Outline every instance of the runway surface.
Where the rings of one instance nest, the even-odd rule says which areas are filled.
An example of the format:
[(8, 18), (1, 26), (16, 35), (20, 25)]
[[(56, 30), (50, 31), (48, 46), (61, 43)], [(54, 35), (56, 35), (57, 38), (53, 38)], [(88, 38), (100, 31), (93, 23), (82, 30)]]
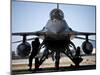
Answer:
[(61, 56), (60, 63), (60, 69), (58, 70), (56, 70), (54, 64), (55, 66), (54, 61), (53, 62), (51, 57), (50, 57), (47, 59), (46, 60), (40, 67), (41, 68), (37, 71), (34, 70), (34, 59), (33, 62), (33, 66), (32, 64), (33, 71), (28, 71), (28, 59), (20, 59), (12, 60), (12, 73), (15, 74), (21, 74), (19, 73), (23, 74), (26, 73), (24, 74), (37, 73), (51, 72), (64, 71), (69, 71), (80, 70), (84, 70), (95, 69), (96, 67), (96, 56), (95, 55), (92, 55), (88, 56), (82, 56), (83, 60), (80, 64), (80, 67), (78, 68), (74, 68), (76, 67), (71, 66), (71, 64), (74, 65), (74, 64), (69, 58), (64, 56), (62, 58)]

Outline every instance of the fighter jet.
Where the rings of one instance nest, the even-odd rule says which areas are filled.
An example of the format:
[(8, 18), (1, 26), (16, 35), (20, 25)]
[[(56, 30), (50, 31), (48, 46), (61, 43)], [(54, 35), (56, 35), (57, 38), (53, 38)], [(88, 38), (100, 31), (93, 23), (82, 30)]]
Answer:
[[(31, 45), (26, 41), (31, 40), (35, 39), (34, 38), (28, 39), (25, 37), (30, 36), (35, 36), (33, 35), (37, 36), (37, 37), (42, 39), (43, 41), (40, 46), (39, 48), (40, 50), (44, 47), (45, 49), (42, 56), (40, 58), (39, 56), (39, 52), (36, 56), (35, 58), (36, 60), (36, 64), (35, 62), (36, 68), (40, 68), (39, 67), (45, 60), (46, 59), (47, 59), (49, 55), (53, 55), (55, 61), (55, 65), (56, 69), (59, 69), (59, 65), (60, 55), (62, 53), (66, 55), (68, 57), (76, 64), (77, 64), (75, 60), (75, 56), (77, 51), (77, 49), (75, 45), (72, 41), (72, 39), (76, 38), (80, 39), (84, 39), (85, 40), (82, 45), (82, 50), (83, 48), (84, 53), (89, 54), (91, 54), (93, 49), (93, 46), (88, 37), (92, 35), (96, 35), (96, 33), (86, 32), (80, 32), (72, 30), (72, 28), (70, 28), (64, 18), (64, 14), (62, 10), (60, 9), (59, 8), (59, 4), (57, 4), (57, 8), (53, 9), (50, 13), (50, 18), (45, 26), (44, 26), (42, 30), (34, 32), (24, 32), (12, 33), (13, 36), (21, 36), (23, 37), (22, 42), (19, 46), (18, 44), (17, 51), (19, 56), (24, 57), (29, 55), (31, 49)], [(87, 38), (78, 37), (80, 36), (84, 36)], [(17, 41), (14, 43), (20, 42), (22, 41)], [(72, 50), (73, 48), (74, 52), (72, 52), (71, 48)], [(82, 61), (81, 59), (78, 64)]]

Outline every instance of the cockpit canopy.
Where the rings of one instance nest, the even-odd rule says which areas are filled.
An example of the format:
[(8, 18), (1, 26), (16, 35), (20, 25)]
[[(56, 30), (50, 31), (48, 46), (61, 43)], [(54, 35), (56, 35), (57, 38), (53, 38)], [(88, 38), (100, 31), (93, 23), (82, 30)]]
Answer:
[(63, 14), (62, 10), (58, 9), (53, 9), (50, 13), (50, 17), (53, 21), (53, 19), (57, 19), (62, 20), (64, 17), (64, 12)]

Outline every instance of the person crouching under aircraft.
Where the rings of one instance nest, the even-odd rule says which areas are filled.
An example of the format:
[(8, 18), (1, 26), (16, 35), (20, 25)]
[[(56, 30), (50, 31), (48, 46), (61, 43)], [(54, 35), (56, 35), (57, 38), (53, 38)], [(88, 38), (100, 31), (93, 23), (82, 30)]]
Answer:
[(29, 65), (29, 70), (32, 70), (32, 65), (33, 57), (34, 59), (36, 55), (37, 55), (39, 51), (40, 41), (39, 43), (39, 38), (35, 38), (35, 39), (36, 40), (32, 41), (31, 45), (32, 43), (32, 51), (29, 57), (29, 62), (28, 67)]

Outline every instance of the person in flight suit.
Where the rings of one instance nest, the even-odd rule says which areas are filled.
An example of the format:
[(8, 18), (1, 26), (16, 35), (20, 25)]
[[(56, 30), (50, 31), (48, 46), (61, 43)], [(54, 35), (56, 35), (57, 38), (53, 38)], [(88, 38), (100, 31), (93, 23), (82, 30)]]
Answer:
[(39, 43), (39, 38), (35, 38), (35, 39), (36, 40), (32, 41), (31, 45), (32, 43), (32, 51), (29, 57), (29, 62), (28, 67), (29, 65), (29, 70), (32, 70), (32, 65), (33, 57), (34, 59), (36, 55), (37, 55), (39, 51), (40, 41)]

